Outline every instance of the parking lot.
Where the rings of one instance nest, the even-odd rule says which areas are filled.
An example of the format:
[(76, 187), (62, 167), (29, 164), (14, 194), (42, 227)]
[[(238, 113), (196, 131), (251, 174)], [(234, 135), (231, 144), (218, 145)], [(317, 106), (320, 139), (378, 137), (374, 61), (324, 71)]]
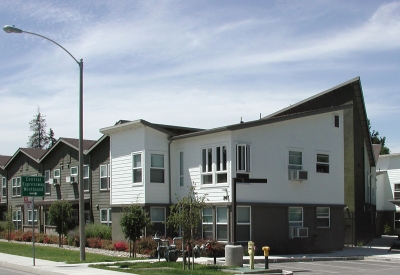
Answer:
[[(382, 259), (378, 260), (367, 259), (365, 260), (337, 261), (329, 261), (307, 262), (299, 262), (277, 263), (269, 263), (269, 269), (280, 269), (293, 271), (293, 274), (298, 275), (311, 275), (344, 274), (348, 275), (359, 274), (367, 275), (378, 274), (400, 274), (400, 262), (397, 260), (386, 260)], [(256, 265), (259, 267), (263, 267), (265, 265)]]

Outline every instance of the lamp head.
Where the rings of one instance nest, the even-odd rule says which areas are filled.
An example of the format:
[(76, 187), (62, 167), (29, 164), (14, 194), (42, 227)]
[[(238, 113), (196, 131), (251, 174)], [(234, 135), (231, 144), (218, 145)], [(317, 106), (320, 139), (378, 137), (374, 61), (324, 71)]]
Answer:
[(22, 33), (23, 31), (21, 29), (17, 28), (13, 25), (12, 26), (10, 25), (5, 25), (3, 28), (3, 30), (7, 33)]

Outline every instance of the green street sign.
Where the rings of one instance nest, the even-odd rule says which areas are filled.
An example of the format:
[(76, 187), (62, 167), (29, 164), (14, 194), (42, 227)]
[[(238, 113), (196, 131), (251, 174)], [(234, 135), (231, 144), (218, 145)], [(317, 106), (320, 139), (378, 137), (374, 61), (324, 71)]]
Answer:
[(21, 179), (22, 196), (33, 197), (43, 197), (45, 193), (45, 184), (44, 177), (42, 176), (22, 176)]

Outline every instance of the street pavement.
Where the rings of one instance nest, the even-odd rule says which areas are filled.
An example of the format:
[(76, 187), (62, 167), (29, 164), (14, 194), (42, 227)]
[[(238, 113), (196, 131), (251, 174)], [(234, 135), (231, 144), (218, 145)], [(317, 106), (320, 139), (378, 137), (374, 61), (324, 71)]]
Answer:
[[(400, 251), (389, 251), (392, 244), (397, 240), (397, 236), (383, 236), (374, 240), (366, 246), (360, 247), (345, 247), (343, 250), (320, 254), (305, 254), (270, 256), (268, 256), (269, 263), (301, 262), (314, 261), (356, 260), (370, 259), (391, 260), (400, 261)], [(76, 264), (67, 264), (60, 262), (52, 262), (52, 261), (36, 259), (34, 267), (32, 258), (0, 253), (0, 266), (12, 269), (32, 273), (30, 274), (51, 275), (70, 274), (79, 275), (114, 275), (121, 274), (120, 272), (90, 268), (88, 263)], [(235, 270), (248, 273), (251, 272), (247, 264), (249, 257), (244, 256), (244, 267)], [(194, 260), (198, 263), (203, 263), (212, 264), (214, 259), (201, 257)], [(265, 265), (265, 256), (255, 256), (255, 262), (259, 267), (263, 262)], [(223, 265), (225, 258), (217, 258), (217, 263)], [(157, 259), (145, 260), (148, 261), (157, 261)], [(260, 266), (257, 270), (261, 272)], [(284, 274), (291, 274), (289, 271)]]

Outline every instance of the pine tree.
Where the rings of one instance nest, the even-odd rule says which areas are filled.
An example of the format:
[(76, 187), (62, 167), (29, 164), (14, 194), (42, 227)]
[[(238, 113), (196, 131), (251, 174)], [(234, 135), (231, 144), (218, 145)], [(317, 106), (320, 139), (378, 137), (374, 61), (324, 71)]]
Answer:
[(40, 109), (38, 106), (38, 112), (34, 117), (29, 123), (30, 127), (30, 131), (34, 132), (33, 133), (32, 135), (28, 137), (29, 139), (27, 145), (29, 148), (44, 149), (49, 142), (49, 139), (47, 138), (46, 129), (47, 124), (46, 126), (45, 116), (41, 114)]
[(47, 143), (48, 141), (47, 148), (48, 149), (49, 149), (55, 144), (57, 140), (54, 137), (54, 130), (53, 132), (52, 128), (50, 128), (49, 133), (48, 132), (46, 139), (47, 137)]

